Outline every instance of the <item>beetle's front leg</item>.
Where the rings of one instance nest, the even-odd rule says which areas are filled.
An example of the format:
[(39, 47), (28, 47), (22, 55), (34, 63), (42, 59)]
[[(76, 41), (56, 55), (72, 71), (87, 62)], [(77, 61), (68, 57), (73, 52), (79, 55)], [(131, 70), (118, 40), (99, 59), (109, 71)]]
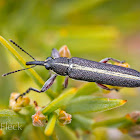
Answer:
[(52, 75), (47, 81), (46, 81), (41, 90), (36, 89), (31, 87), (27, 90), (26, 89), (26, 93), (25, 91), (24, 93), (19, 95), (15, 100), (18, 101), (16, 100), (20, 97), (26, 96), (25, 95), (31, 91), (31, 90), (39, 93), (44, 92), (49, 89), (54, 82), (55, 78), (56, 80), (57, 74)]
[(115, 62), (120, 63), (122, 64), (126, 62), (125, 61), (121, 61), (113, 58), (107, 58), (103, 59), (99, 62), (103, 63), (107, 63), (110, 59), (111, 60)]

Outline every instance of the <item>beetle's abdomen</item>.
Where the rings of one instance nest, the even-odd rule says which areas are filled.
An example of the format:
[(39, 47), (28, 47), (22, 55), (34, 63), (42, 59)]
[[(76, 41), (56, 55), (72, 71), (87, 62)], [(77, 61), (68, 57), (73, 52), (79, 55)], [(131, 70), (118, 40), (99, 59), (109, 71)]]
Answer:
[(72, 57), (69, 61), (70, 68), (69, 66), (68, 73), (69, 77), (74, 79), (87, 81), (92, 82), (96, 82), (101, 84), (105, 84), (114, 86), (129, 87), (139, 87), (140, 85), (140, 72), (137, 71), (132, 69), (118, 66), (114, 65), (97, 62), (84, 59), (80, 58)]

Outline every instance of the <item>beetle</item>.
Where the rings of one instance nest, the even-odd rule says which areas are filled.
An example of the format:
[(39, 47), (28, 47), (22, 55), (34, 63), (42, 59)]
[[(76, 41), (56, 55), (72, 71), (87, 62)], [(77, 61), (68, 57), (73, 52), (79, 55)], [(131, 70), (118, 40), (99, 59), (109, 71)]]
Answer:
[(31, 91), (31, 90), (39, 93), (44, 92), (50, 88), (57, 76), (58, 75), (66, 76), (65, 83), (64, 81), (64, 86), (67, 87), (68, 81), (68, 77), (76, 80), (80, 80), (90, 82), (95, 82), (100, 87), (107, 90), (113, 90), (114, 88), (111, 89), (106, 86), (107, 85), (122, 87), (140, 87), (140, 72), (137, 71), (133, 69), (120, 66), (106, 63), (110, 60), (123, 64), (124, 62), (125, 61), (120, 61), (116, 59), (112, 58), (107, 58), (103, 59), (99, 62), (88, 60), (82, 58), (74, 57), (70, 58), (64, 57), (60, 57), (59, 52), (55, 49), (52, 50), (52, 56), (47, 58), (45, 61), (38, 61), (32, 56), (24, 50), (12, 40), (10, 40), (13, 44), (19, 48), (31, 57), (34, 61), (32, 61), (26, 62), (26, 65), (34, 65), (28, 68), (15, 71), (4, 74), (3, 76), (9, 75), (9, 74), (24, 70), (31, 68), (32, 68), (38, 65), (43, 66), (48, 70), (51, 70), (55, 72), (45, 83), (41, 89), (41, 90), (36, 89), (31, 87), (27, 89), (24, 93), (19, 95), (16, 99), (17, 100), (21, 95), (21, 97), (25, 95)]

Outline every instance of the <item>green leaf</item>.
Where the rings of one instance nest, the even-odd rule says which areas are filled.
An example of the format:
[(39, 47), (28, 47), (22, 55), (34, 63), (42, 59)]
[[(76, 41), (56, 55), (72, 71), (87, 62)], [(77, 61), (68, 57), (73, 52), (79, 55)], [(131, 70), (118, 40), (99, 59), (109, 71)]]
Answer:
[(43, 132), (44, 128), (38, 127), (34, 127), (31, 123), (27, 125), (26, 126), (22, 132), (22, 134), (20, 136), (20, 140), (32, 140), (30, 139), (36, 140), (40, 140), (38, 139), (43, 140), (50, 140), (49, 137), (45, 136), (45, 134)]
[(122, 128), (127, 128), (134, 125), (138, 125), (140, 124), (140, 120), (139, 122), (140, 118), (139, 113), (131, 112), (133, 113), (130, 113), (126, 115), (123, 117), (110, 119), (108, 120), (104, 120), (99, 122), (95, 122), (92, 127), (92, 128), (101, 127), (107, 127)]
[(79, 113), (94, 112), (104, 111), (112, 109), (120, 106), (124, 104), (125, 102), (126, 104), (126, 100), (116, 99), (102, 98), (90, 96), (84, 96), (76, 98), (75, 98), (68, 103), (66, 107), (66, 111), (69, 113)]
[(127, 117), (120, 117), (122, 118), (112, 119), (106, 120), (99, 122), (95, 122), (92, 127), (94, 128), (99, 127), (108, 127), (119, 128), (123, 128), (127, 126), (127, 127), (135, 123), (130, 119), (125, 118)]
[(56, 113), (52, 113), (49, 117), (48, 123), (46, 127), (44, 132), (46, 136), (48, 136), (52, 135), (52, 134), (54, 130), (55, 125), (57, 117)]
[(26, 123), (26, 121), (24, 117), (22, 115), (18, 114), (11, 110), (5, 109), (4, 110), (0, 110), (0, 124), (3, 126), (14, 125), (16, 127), (17, 125), (17, 128), (19, 123), (20, 127), (24, 127)]
[(92, 82), (88, 82), (90, 83), (86, 83), (81, 86), (77, 91), (74, 97), (74, 98), (77, 97), (81, 96), (82, 95), (89, 95), (98, 91), (99, 91), (99, 90), (98, 86), (94, 83)]
[(79, 128), (86, 130), (92, 130), (92, 127), (94, 123), (94, 120), (86, 117), (78, 114), (74, 114), (72, 117), (72, 123), (69, 125), (73, 127), (71, 128), (76, 128), (74, 129)]
[(78, 140), (78, 139), (75, 134), (71, 129), (66, 126), (61, 126), (57, 124), (55, 128), (56, 134), (59, 140)]
[(76, 91), (76, 89), (74, 88), (70, 88), (72, 89), (67, 90), (63, 93), (60, 95), (58, 96), (60, 97), (55, 98), (51, 103), (41, 110), (44, 115), (47, 115), (59, 108), (62, 107), (67, 104), (70, 99), (75, 95)]

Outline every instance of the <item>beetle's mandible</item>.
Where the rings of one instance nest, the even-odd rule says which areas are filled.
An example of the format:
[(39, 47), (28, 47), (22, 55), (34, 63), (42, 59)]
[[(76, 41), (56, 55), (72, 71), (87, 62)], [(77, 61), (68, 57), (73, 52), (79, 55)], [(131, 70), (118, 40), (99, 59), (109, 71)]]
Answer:
[[(60, 57), (59, 52), (55, 49), (52, 50), (52, 56), (47, 58), (45, 61), (38, 61), (14, 42), (11, 39), (10, 41), (27, 54), (35, 61), (32, 61), (26, 62), (26, 65), (34, 65), (29, 68), (31, 68), (35, 67), (37, 65), (44, 66), (47, 70), (51, 70), (55, 72), (57, 74), (54, 74), (46, 81), (41, 90), (37, 90), (37, 89), (31, 87), (25, 92), (19, 96), (18, 95), (17, 99), (21, 96), (23, 96), (28, 93), (32, 90), (39, 93), (44, 92), (48, 89), (50, 88), (54, 81), (58, 74), (59, 75), (66, 76), (65, 83), (64, 81), (64, 86), (67, 87), (68, 81), (68, 77), (72, 78), (73, 79), (86, 81), (91, 82), (96, 82), (98, 86), (99, 86), (104, 89), (109, 90), (113, 90), (104, 85), (109, 85), (123, 87), (140, 87), (140, 72), (137, 71), (133, 69), (119, 66), (106, 63), (110, 60), (114, 61), (118, 63), (124, 63), (124, 61), (120, 61), (112, 58), (106, 58), (102, 60), (99, 62), (97, 62), (76, 57), (68, 58), (64, 57)], [(28, 68), (24, 69), (23, 69), (7, 73), (2, 76), (4, 76), (23, 70), (30, 69)]]

